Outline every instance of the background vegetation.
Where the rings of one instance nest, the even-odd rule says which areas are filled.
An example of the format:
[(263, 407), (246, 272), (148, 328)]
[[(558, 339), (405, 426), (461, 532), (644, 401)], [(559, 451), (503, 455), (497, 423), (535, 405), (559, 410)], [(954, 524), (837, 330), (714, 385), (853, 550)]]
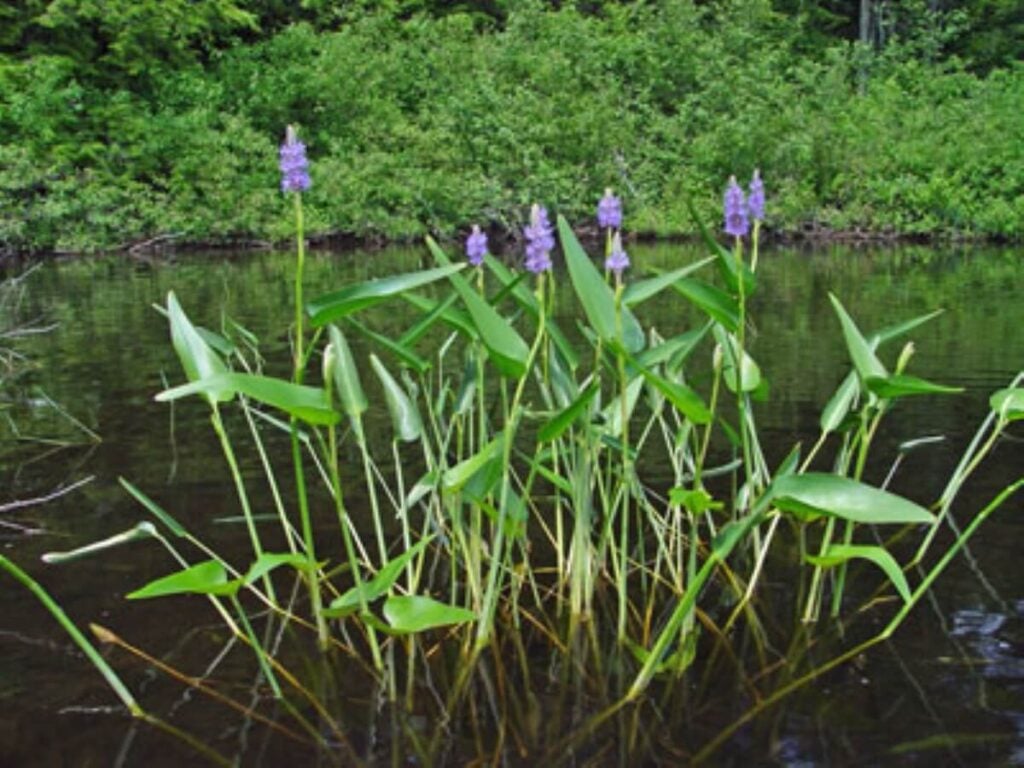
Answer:
[(703, 213), (717, 219), (720, 191), (730, 172), (746, 177), (759, 165), (770, 189), (769, 227), (777, 230), (861, 228), (907, 234), (959, 234), (1019, 238), (1024, 229), (1024, 66), (1024, 8), (1013, 0), (938, 1), (724, 0), (581, 1), (305, 0), (19, 0), (0, 3), (0, 252), (113, 248), (163, 235), (194, 242), (281, 237), (289, 223), (277, 186), (276, 149), (287, 123), (296, 123), (309, 146), (315, 186), (306, 197), (309, 232), (395, 238), (453, 232), (475, 221), (499, 227), (518, 226), (530, 201), (541, 201), (578, 220), (588, 219), (604, 186), (613, 186), (624, 196), (629, 230), (668, 234), (692, 231), (684, 200), (692, 190)]

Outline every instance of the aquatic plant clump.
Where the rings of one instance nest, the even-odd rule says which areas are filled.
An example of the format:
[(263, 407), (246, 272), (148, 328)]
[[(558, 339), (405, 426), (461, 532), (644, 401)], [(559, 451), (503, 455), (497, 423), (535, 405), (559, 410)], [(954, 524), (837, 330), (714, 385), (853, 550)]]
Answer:
[[(302, 195), (295, 195), (297, 231), (292, 377), (286, 380), (260, 373), (262, 358), (246, 343), (196, 325), (173, 292), (164, 307), (185, 380), (156, 395), (158, 400), (209, 411), (253, 549), (244, 562), (222, 556), (126, 480), (124, 486), (160, 524), (118, 540), (157, 539), (183, 566), (131, 593), (132, 600), (191, 594), (209, 601), (233, 636), (243, 641), (270, 704), (285, 699), (288, 725), (309, 725), (323, 751), (344, 763), (349, 740), (329, 701), (350, 694), (348, 675), (368, 671), (398, 721), (413, 715), (472, 727), (484, 761), (506, 747), (540, 764), (553, 764), (610, 723), (635, 736), (617, 718), (630, 707), (693, 713), (714, 690), (709, 676), (727, 665), (750, 695), (751, 709), (713, 738), (691, 744), (687, 760), (705, 760), (746, 721), (798, 686), (891, 635), (981, 523), (1024, 483), (1023, 477), (979, 512), (937, 558), (928, 555), (958, 493), (1013, 421), (1024, 418), (1024, 373), (992, 398), (992, 408), (938, 500), (910, 500), (866, 481), (865, 468), (885, 416), (906, 396), (952, 396), (957, 390), (907, 374), (910, 356), (886, 357), (886, 347), (935, 315), (865, 333), (837, 296), (829, 295), (849, 360), (835, 394), (822, 408), (819, 440), (807, 451), (797, 443), (786, 456), (766, 456), (757, 424), (757, 400), (767, 393), (767, 375), (748, 344), (748, 299), (757, 289), (755, 224), (750, 253), (706, 240), (707, 258), (648, 276), (625, 255), (617, 217), (603, 275), (564, 218), (532, 206), (522, 270), (489, 255), (478, 226), (464, 244), (476, 281), (431, 238), (429, 268), (349, 285), (306, 303), (302, 293)], [(798, 628), (887, 610), (884, 631), (822, 665), (785, 648), (791, 638), (761, 619), (770, 598), (762, 583), (766, 562), (792, 573), (800, 600)], [(658, 294), (691, 304), (703, 318), (690, 329), (666, 337), (641, 323), (634, 310)], [(727, 234), (743, 239), (765, 205), (757, 173), (748, 199), (732, 178), (723, 203)], [(550, 685), (551, 669), (562, 670), (573, 701), (599, 700), (591, 709), (541, 711), (535, 691)], [(406, 301), (421, 313), (408, 328), (374, 330), (371, 308)], [(290, 446), (293, 496), (284, 495), (267, 450), (283, 432)], [(430, 739), (401, 726), (416, 760), (429, 764), (449, 749), (442, 734)], [(551, 307), (554, 281), (568, 281), (574, 297), (572, 330)], [(315, 664), (284, 662), (324, 653), (345, 673), (333, 691)], [(242, 475), (236, 446), (255, 446), (263, 476)], [(885, 534), (903, 529), (920, 537), (915, 551), (887, 546)], [(854, 578), (892, 600), (859, 604)], [(671, 476), (651, 479), (645, 457), (657, 452)], [(559, 245), (565, 272), (552, 271), (551, 252)], [(781, 684), (768, 671), (785, 662), (791, 666)], [(257, 523), (259, 507), (272, 508), (271, 523)]]

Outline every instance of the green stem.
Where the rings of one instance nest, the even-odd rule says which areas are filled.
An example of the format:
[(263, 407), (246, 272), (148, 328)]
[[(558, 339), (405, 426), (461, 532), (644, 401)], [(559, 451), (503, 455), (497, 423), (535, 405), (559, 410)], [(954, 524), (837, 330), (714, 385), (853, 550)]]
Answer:
[(238, 617), (249, 643), (257, 657), (261, 671), (271, 687), (275, 699), (280, 700), (283, 696), (278, 682), (267, 660), (267, 655), (255, 634), (244, 610), (236, 595), (231, 595), (230, 599)]
[(703, 762), (723, 745), (737, 730), (773, 705), (793, 692), (847, 661), (856, 658), (873, 646), (890, 638), (921, 598), (928, 593), (934, 582), (985, 520), (1010, 497), (1024, 486), (1024, 476), (999, 493), (975, 518), (925, 577), (909, 599), (880, 633), (784, 686), (760, 701), (706, 744), (692, 759), (691, 766)]
[(503, 558), (504, 539), (509, 487), (511, 483), (510, 470), (512, 448), (520, 415), (520, 403), (530, 371), (534, 364), (546, 331), (546, 314), (543, 310), (544, 298), (545, 273), (541, 272), (537, 279), (537, 299), (541, 310), (538, 316), (537, 335), (529, 352), (525, 370), (518, 382), (508, 412), (508, 420), (504, 431), (502, 465), (505, 471), (500, 493), (495, 537), (491, 553), (491, 561), (473, 654), (474, 658), (489, 643), (493, 628), (493, 621), (496, 610), (499, 587), (499, 572), (504, 571)]
[(146, 718), (145, 713), (116, 673), (92, 644), (70, 619), (63, 610), (41, 585), (14, 563), (0, 554), (0, 566), (32, 592), (63, 628), (103, 677), (134, 718)]
[[(326, 649), (328, 642), (327, 624), (322, 614), (322, 600), (319, 589), (318, 570), (305, 478), (298, 434), (299, 429), (297, 417), (292, 416), (290, 422), (292, 455), (302, 532), (307, 559), (306, 573), (310, 594), (311, 607), (317, 628), (318, 640), (321, 648)], [(297, 385), (303, 382), (305, 363), (304, 348), (303, 281), (305, 253), (303, 208), (300, 194), (296, 192), (293, 196), (296, 225), (296, 269), (294, 285), (295, 323), (293, 380)]]
[[(628, 385), (624, 355), (620, 353), (616, 355), (620, 391), (621, 449), (622, 467), (620, 521), (620, 536), (618, 558), (618, 614), (617, 637), (620, 642), (625, 641), (628, 615), (628, 592), (627, 587), (628, 573), (629, 513), (629, 490), (631, 483), (631, 473), (629, 442), (629, 413), (627, 391)], [(617, 339), (623, 344), (622, 302), (623, 288), (620, 273), (616, 273), (615, 306), (615, 322)]]
[[(263, 554), (263, 550), (251, 509), (244, 483), (232, 446), (225, 429), (216, 403), (214, 403), (211, 418), (212, 425), (218, 437), (235, 486), (255, 556), (258, 560)], [(264, 585), (271, 600), (276, 600), (269, 577), (264, 577)]]
[[(339, 470), (338, 455), (337, 429), (333, 424), (328, 431), (330, 458), (329, 463), (331, 484), (344, 547), (359, 599), (361, 613), (366, 613), (368, 609), (364, 590), (360, 565), (349, 528), (347, 511), (344, 502)], [(366, 623), (367, 636), (374, 665), (378, 672), (383, 670), (383, 662), (374, 628)]]

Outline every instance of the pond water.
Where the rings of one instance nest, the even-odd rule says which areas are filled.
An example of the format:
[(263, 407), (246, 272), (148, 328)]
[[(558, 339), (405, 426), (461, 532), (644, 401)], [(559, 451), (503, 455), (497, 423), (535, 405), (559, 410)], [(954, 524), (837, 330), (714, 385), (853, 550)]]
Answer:
[[(152, 308), (173, 288), (194, 321), (216, 328), (228, 316), (258, 335), (270, 374), (285, 375), (291, 300), (291, 257), (286, 254), (193, 255), (152, 261), (112, 258), (55, 261), (28, 277), (20, 318), (56, 326), (17, 343), (31, 365), (7, 380), (0, 448), (0, 505), (40, 497), (86, 479), (82, 487), (45, 503), (6, 507), (0, 516), (2, 552), (42, 581), (80, 627), (97, 621), (147, 652), (196, 675), (214, 661), (224, 634), (202, 599), (129, 604), (122, 595), (174, 567), (163, 552), (150, 542), (58, 567), (41, 565), (42, 552), (69, 549), (129, 528), (146, 514), (117, 484), (122, 475), (226, 551), (246, 540), (243, 529), (229, 520), (238, 510), (206, 413), (195, 401), (155, 404), (153, 394), (183, 378), (167, 337), (166, 321)], [(848, 368), (845, 347), (826, 292), (837, 294), (863, 329), (874, 329), (939, 308), (946, 313), (911, 333), (917, 348), (910, 370), (921, 377), (967, 388), (957, 397), (911, 399), (891, 413), (867, 480), (879, 484), (901, 441), (942, 434), (946, 441), (908, 456), (894, 486), (925, 505), (934, 500), (988, 408), (988, 397), (1024, 367), (1024, 252), (1018, 249), (906, 249), (874, 251), (836, 247), (818, 251), (774, 250), (761, 257), (749, 345), (771, 383), (770, 398), (755, 409), (775, 466), (796, 441), (814, 442), (820, 409)], [(732, 739), (712, 761), (713, 765), (1024, 764), (1024, 569), (1019, 568), (1024, 502), (1019, 496), (995, 515), (891, 641), (794, 695)], [(8, 579), (0, 593), (0, 765), (182, 765), (200, 761), (187, 746), (129, 722), (98, 675), (30, 594)], [(112, 649), (107, 655), (146, 708), (192, 731), (244, 765), (277, 765), (300, 754), (287, 740), (183, 688), (127, 652)], [(424, 249), (391, 249), (372, 253), (312, 254), (308, 267), (308, 297), (369, 277), (431, 266)], [(376, 693), (336, 658), (321, 673), (349, 683), (327, 693), (354, 724), (352, 741), (364, 756), (389, 754), (386, 762), (420, 764), (379, 747)], [(586, 765), (681, 764), (687, 751), (672, 742), (678, 714), (653, 707), (646, 752), (637, 757), (625, 746), (591, 746), (566, 763)], [(1014, 429), (956, 507), (962, 520), (1024, 471), (1024, 429)], [(231, 653), (210, 676), (220, 688), (243, 701), (252, 695), (253, 670), (245, 653)], [(630, 253), (638, 271), (677, 266), (700, 256), (686, 245), (635, 246)], [(696, 314), (669, 296), (640, 313), (666, 336), (693, 326)], [(712, 735), (747, 707), (747, 701), (686, 720), (688, 751), (695, 733)], [(384, 334), (398, 332), (415, 320), (415, 311), (389, 304), (368, 314), (365, 322)], [(500, 753), (505, 764), (533, 765), (537, 758), (512, 744)], [(412, 717), (412, 728), (430, 733), (436, 725)], [(543, 703), (533, 701), (534, 717), (548, 717)], [(480, 733), (451, 737), (472, 746)], [(882, 606), (873, 622), (886, 621), (892, 609)], [(102, 437), (96, 444), (75, 421)], [(562, 293), (558, 306), (569, 308), (569, 293)]]

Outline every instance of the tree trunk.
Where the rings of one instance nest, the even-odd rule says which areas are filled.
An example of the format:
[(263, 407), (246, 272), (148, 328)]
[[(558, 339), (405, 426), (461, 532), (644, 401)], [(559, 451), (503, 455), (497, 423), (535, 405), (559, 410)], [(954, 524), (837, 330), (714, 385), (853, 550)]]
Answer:
[(871, 45), (871, 32), (872, 0), (860, 0), (859, 7), (859, 40), (863, 45)]

